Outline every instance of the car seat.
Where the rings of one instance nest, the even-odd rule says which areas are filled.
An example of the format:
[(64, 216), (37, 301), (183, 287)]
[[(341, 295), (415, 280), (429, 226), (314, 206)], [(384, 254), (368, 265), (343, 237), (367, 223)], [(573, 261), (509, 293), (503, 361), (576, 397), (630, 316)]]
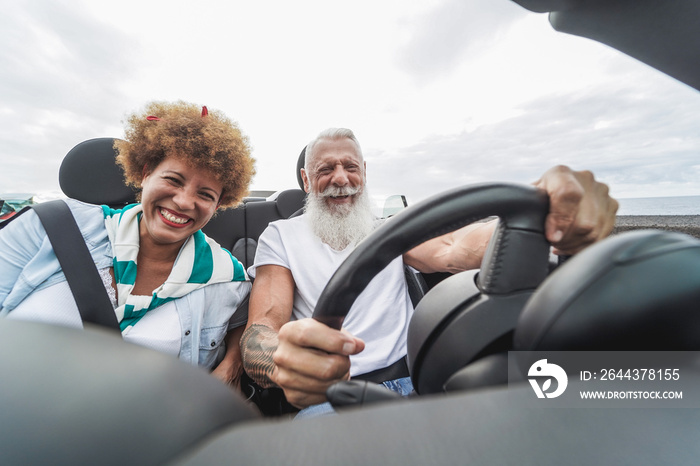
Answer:
[(59, 169), (59, 184), (61, 189), (66, 196), (85, 202), (95, 204), (104, 204), (114, 208), (120, 208), (130, 203), (136, 202), (136, 191), (125, 184), (123, 171), (115, 162), (117, 153), (114, 147), (115, 139), (106, 137), (87, 140), (78, 144), (70, 150), (64, 158)]
[(258, 239), (270, 222), (291, 217), (302, 213), (306, 197), (301, 179), (300, 169), (304, 165), (305, 147), (297, 160), (297, 179), (301, 189), (290, 189), (278, 192), (265, 201), (245, 202), (234, 209), (230, 209), (219, 212), (203, 229), (206, 234), (231, 251), (233, 255), (241, 261), (246, 268), (253, 264)]

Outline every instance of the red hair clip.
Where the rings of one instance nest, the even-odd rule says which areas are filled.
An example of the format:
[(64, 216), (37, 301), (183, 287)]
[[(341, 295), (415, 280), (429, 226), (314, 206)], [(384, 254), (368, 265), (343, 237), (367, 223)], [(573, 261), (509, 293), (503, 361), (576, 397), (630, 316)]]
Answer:
[(208, 110), (206, 106), (203, 106), (202, 109), (201, 117), (204, 117), (208, 115)]
[(160, 121), (160, 118), (159, 118), (155, 116), (148, 116), (145, 118), (149, 121)]

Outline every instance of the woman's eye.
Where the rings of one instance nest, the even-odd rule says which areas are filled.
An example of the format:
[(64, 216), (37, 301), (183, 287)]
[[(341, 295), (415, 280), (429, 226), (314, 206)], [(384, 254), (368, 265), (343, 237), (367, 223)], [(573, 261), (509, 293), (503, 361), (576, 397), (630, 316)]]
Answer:
[(181, 181), (178, 179), (174, 177), (166, 176), (165, 179), (172, 184), (179, 185), (181, 184)]

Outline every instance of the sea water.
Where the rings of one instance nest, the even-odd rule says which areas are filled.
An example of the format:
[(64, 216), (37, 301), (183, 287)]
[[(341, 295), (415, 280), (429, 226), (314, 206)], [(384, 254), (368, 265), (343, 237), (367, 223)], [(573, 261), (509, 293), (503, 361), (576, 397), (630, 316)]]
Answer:
[(617, 215), (700, 215), (700, 196), (678, 196), (675, 197), (628, 198), (617, 199), (620, 205)]

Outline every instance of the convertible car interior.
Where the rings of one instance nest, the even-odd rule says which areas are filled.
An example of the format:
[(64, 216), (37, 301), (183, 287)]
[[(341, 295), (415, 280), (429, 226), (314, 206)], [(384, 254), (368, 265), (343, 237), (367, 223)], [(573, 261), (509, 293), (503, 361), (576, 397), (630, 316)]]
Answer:
[[(542, 232), (549, 200), (532, 187), (504, 183), (491, 183), (450, 190), (402, 210), (361, 242), (335, 274), (320, 297), (315, 318), (339, 328), (349, 308), (367, 283), (391, 260), (425, 240), (487, 216), (497, 216), (500, 222), (480, 269), (454, 275), (437, 282), (418, 302), (409, 330), (407, 363), (417, 394), (404, 398), (380, 396), (363, 404), (357, 388), (337, 386), (339, 415), (298, 421), (262, 416), (256, 407), (203, 370), (154, 351), (126, 343), (118, 335), (93, 325), (80, 330), (0, 318), (0, 464), (169, 464), (192, 465), (227, 464), (640, 464), (696, 464), (700, 453), (700, 403), (693, 408), (643, 407), (618, 408), (532, 407), (533, 389), (527, 382), (527, 367), (512, 367), (508, 352), (630, 351), (693, 352), (700, 351), (700, 240), (677, 233), (649, 230), (621, 233), (591, 246), (550, 273), (548, 245)], [(700, 90), (700, 1), (662, 2), (651, 0), (513, 0), (533, 12), (547, 12), (554, 29), (606, 43)], [(135, 200), (135, 192), (121, 183), (110, 137), (81, 142), (65, 158), (58, 177), (65, 195), (88, 202), (120, 206)], [(259, 235), (269, 222), (296, 214), (303, 205), (304, 191), (296, 189), (281, 192), (273, 199), (249, 199), (238, 208), (221, 212), (204, 231), (250, 266)], [(685, 387), (700, 387), (700, 358), (680, 359), (678, 368)], [(584, 382), (570, 377), (568, 390), (578, 390)], [(610, 390), (624, 387), (623, 381), (610, 381)]]

